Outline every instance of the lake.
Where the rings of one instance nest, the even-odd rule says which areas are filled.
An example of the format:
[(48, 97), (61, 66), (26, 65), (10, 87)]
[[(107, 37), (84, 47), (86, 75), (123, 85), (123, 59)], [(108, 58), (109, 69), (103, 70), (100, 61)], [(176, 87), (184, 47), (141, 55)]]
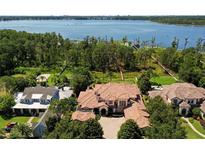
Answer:
[(195, 45), (198, 38), (205, 38), (205, 26), (193, 26), (173, 25), (161, 24), (149, 21), (119, 20), (22, 20), (20, 21), (4, 21), (0, 22), (0, 29), (13, 29), (19, 31), (25, 31), (35, 33), (55, 32), (59, 33), (65, 38), (77, 40), (81, 40), (88, 35), (93, 36), (104, 38), (108, 38), (112, 37), (117, 40), (121, 39), (126, 35), (131, 42), (139, 38), (140, 40), (149, 41), (152, 37), (156, 37), (156, 41), (158, 45), (165, 47), (170, 46), (172, 41), (175, 36), (181, 40), (179, 45), (182, 49), (184, 45), (184, 39), (188, 37), (189, 41), (188, 47), (195, 46)]

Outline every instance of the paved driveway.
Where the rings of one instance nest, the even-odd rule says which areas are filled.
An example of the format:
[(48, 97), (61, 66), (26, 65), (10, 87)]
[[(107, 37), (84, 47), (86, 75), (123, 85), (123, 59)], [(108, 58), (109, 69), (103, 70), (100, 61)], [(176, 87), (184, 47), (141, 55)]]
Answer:
[(123, 125), (121, 124), (125, 122), (125, 118), (124, 117), (116, 118), (105, 117), (101, 117), (99, 121), (99, 123), (100, 123), (102, 127), (104, 132), (104, 136), (103, 137), (107, 139), (115, 139), (117, 138), (117, 134), (120, 129), (120, 126)]

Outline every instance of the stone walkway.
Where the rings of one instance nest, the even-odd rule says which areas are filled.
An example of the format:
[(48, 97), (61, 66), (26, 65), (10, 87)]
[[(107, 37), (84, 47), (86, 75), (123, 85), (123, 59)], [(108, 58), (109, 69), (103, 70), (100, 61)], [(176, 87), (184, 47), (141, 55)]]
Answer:
[(205, 135), (198, 131), (191, 123), (188, 119), (188, 118), (181, 117), (188, 123), (188, 124), (194, 132), (195, 132), (202, 137), (205, 138)]
[(32, 116), (32, 118), (31, 116), (27, 122), (28, 125), (31, 126), (32, 126), (32, 121), (34, 118), (34, 116)]
[(103, 129), (104, 134), (103, 137), (107, 139), (117, 139), (117, 134), (120, 129), (120, 126), (125, 122), (125, 118), (123, 117), (112, 118), (110, 117), (101, 117), (99, 121), (99, 122), (101, 125)]

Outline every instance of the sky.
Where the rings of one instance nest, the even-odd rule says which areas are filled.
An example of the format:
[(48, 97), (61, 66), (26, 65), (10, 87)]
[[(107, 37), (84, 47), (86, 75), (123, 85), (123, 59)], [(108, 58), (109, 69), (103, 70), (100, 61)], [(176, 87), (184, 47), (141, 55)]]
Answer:
[(0, 15), (205, 15), (205, 0), (0, 0)]

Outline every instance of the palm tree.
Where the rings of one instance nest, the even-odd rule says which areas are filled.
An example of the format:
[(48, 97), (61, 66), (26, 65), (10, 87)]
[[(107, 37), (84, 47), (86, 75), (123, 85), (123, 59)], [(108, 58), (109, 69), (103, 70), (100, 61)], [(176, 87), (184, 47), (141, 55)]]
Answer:
[(196, 47), (198, 51), (201, 51), (203, 39), (201, 38), (199, 38), (196, 43)]
[(185, 38), (184, 50), (185, 50), (188, 44), (188, 38)]
[(178, 49), (179, 43), (179, 39), (176, 38), (178, 37), (174, 37), (174, 40), (172, 42), (172, 47)]
[(156, 47), (156, 39), (157, 38), (153, 37), (152, 36), (151, 43), (152, 49), (155, 45)]
[(15, 139), (17, 139), (22, 138), (27, 139), (32, 137), (32, 131), (31, 127), (27, 126), (29, 125), (23, 124), (19, 124), (15, 126), (12, 130), (10, 136), (10, 138)]

